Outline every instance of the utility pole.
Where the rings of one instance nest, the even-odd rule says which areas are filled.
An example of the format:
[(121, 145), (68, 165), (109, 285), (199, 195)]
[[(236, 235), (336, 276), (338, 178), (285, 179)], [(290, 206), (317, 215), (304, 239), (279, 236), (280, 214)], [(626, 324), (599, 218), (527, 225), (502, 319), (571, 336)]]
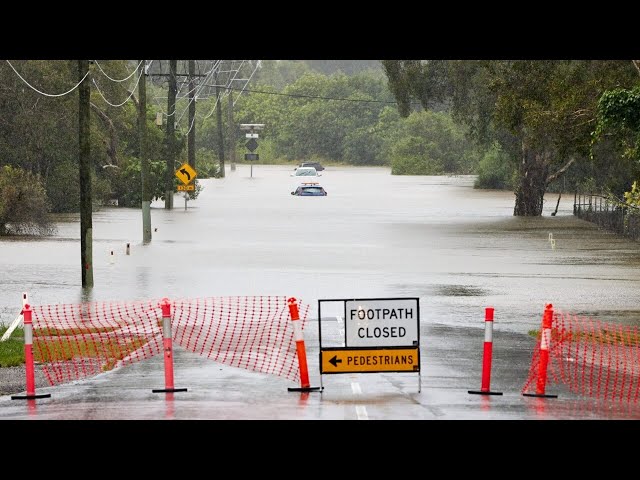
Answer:
[(166, 162), (165, 193), (165, 209), (173, 210), (173, 194), (176, 146), (175, 145), (176, 99), (177, 93), (177, 60), (169, 60), (169, 80), (168, 105), (167, 109), (168, 115), (166, 129), (166, 151), (167, 155)]
[(189, 119), (188, 142), (188, 163), (196, 171), (195, 135), (196, 130), (195, 127), (195, 117), (196, 107), (194, 78), (195, 76), (195, 60), (189, 60), (188, 63), (189, 78), (188, 76), (189, 100), (189, 108), (188, 115)]
[(236, 147), (235, 128), (233, 114), (233, 90), (229, 88), (228, 101), (228, 128), (229, 150), (231, 166), (230, 167), (231, 171), (235, 171), (236, 167), (235, 163), (236, 153)]
[(79, 80), (84, 79), (78, 88), (79, 94), (79, 164), (81, 231), (80, 230), (81, 252), (82, 287), (94, 287), (92, 253), (92, 200), (91, 177), (90, 138), (90, 90), (89, 77), (85, 76), (89, 70), (89, 60), (78, 60), (78, 68)]
[(141, 175), (143, 231), (143, 244), (148, 244), (151, 240), (151, 226), (150, 209), (151, 197), (149, 185), (149, 165), (146, 152), (146, 70), (146, 64), (145, 60), (141, 60), (140, 66), (142, 70), (140, 74), (141, 76), (138, 83), (139, 88), (139, 111), (138, 115), (139, 131), (139, 155), (141, 163)]
[(221, 109), (222, 105), (220, 94), (220, 89), (218, 83), (217, 72), (215, 75), (216, 107), (217, 128), (218, 134), (218, 150), (220, 166), (221, 173), (221, 177), (225, 178), (225, 164), (224, 151), (223, 136), (222, 113)]

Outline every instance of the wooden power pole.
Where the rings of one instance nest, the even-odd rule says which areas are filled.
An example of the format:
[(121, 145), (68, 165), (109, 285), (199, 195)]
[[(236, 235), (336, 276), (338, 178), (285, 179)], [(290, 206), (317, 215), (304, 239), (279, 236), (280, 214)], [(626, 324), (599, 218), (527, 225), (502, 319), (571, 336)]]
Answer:
[(196, 128), (195, 130), (195, 112), (196, 114), (195, 85), (194, 81), (195, 73), (195, 60), (188, 60), (188, 69), (189, 77), (188, 75), (189, 101), (188, 120), (189, 124), (187, 144), (188, 144), (188, 163), (197, 173), (196, 164), (195, 139)]
[(230, 166), (231, 171), (235, 171), (236, 167), (235, 163), (236, 159), (236, 138), (235, 134), (236, 132), (234, 123), (233, 112), (233, 91), (230, 87), (228, 98), (228, 134), (229, 144)]
[(175, 140), (176, 105), (177, 87), (177, 60), (169, 60), (169, 84), (167, 113), (168, 112), (166, 128), (166, 152), (167, 156), (166, 161), (165, 194), (165, 209), (173, 209), (173, 192), (174, 182), (175, 160), (176, 151)]
[(79, 118), (79, 170), (80, 192), (80, 227), (82, 282), (82, 287), (94, 287), (92, 255), (92, 198), (91, 175), (90, 140), (90, 88), (89, 79), (86, 75), (89, 69), (89, 60), (78, 60), (79, 81), (84, 78), (79, 87), (79, 106), (78, 110)]
[(138, 115), (139, 131), (139, 153), (141, 165), (142, 214), (143, 228), (143, 244), (148, 244), (151, 240), (151, 223), (150, 212), (151, 194), (149, 186), (149, 164), (146, 152), (146, 81), (145, 62), (143, 59), (140, 64), (142, 70), (138, 85), (139, 95), (139, 111)]
[(220, 174), (223, 179), (225, 176), (225, 166), (224, 149), (223, 136), (222, 113), (222, 102), (220, 94), (220, 89), (218, 83), (218, 78), (216, 72), (215, 79), (216, 105), (217, 133), (218, 133), (218, 151), (220, 167)]

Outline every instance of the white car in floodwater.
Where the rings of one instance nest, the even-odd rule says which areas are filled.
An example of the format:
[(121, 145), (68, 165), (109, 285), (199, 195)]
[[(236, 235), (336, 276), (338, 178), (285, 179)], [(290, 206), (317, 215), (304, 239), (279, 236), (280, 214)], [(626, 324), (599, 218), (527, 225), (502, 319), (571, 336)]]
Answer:
[(294, 173), (290, 174), (290, 176), (295, 177), (301, 181), (310, 181), (317, 180), (317, 177), (322, 176), (318, 172), (314, 167), (298, 167)]

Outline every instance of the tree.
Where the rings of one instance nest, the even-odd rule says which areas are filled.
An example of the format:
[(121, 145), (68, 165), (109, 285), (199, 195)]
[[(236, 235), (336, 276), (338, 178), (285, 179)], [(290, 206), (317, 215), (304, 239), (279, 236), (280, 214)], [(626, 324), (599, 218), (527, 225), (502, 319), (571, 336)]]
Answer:
[(469, 125), (477, 141), (491, 144), (497, 139), (509, 152), (513, 143), (507, 140), (514, 137), (519, 145), (518, 166), (515, 187), (514, 216), (538, 216), (542, 214), (544, 195), (549, 184), (562, 176), (575, 161), (586, 161), (589, 155), (597, 100), (604, 90), (616, 84), (629, 82), (632, 68), (628, 62), (616, 61), (529, 60), (525, 61), (432, 61), (426, 62), (393, 60), (383, 62), (391, 90), (398, 100), (400, 113), (407, 117), (411, 99), (416, 98), (424, 108), (429, 108), (429, 102), (440, 101), (450, 102), (456, 119)]
[[(78, 96), (76, 92), (54, 98), (35, 92), (19, 78), (8, 63), (0, 62), (0, 165), (9, 165), (22, 168), (38, 176), (46, 190), (52, 212), (79, 212), (78, 145), (77, 137), (78, 121)], [(138, 61), (114, 60), (100, 60), (90, 66), (91, 90), (91, 123), (90, 127), (91, 175), (94, 206), (102, 205), (114, 198), (127, 199), (126, 193), (120, 194), (120, 190), (140, 190), (140, 177), (130, 178), (125, 171), (131, 161), (138, 161), (138, 139), (136, 125), (136, 112), (137, 100), (134, 90), (138, 76)], [(29, 83), (42, 92), (55, 93), (67, 91), (78, 82), (76, 61), (58, 60), (39, 61), (31, 60), (15, 60), (10, 63)], [(152, 159), (161, 158), (162, 137), (154, 124), (155, 112), (149, 107), (147, 118), (149, 129), (147, 150)], [(119, 206), (140, 206), (122, 201)], [(153, 196), (164, 195), (154, 190)]]
[[(640, 188), (637, 179), (640, 174), (640, 168), (638, 160), (640, 160), (640, 84), (632, 88), (624, 88), (620, 87), (605, 91), (598, 100), (597, 111), (597, 124), (593, 136), (594, 148), (604, 140), (608, 140), (615, 150), (619, 152), (622, 159), (627, 159), (630, 163), (628, 170), (631, 174), (631, 178), (627, 181), (623, 195), (626, 202), (636, 206), (640, 206)], [(640, 60), (631, 61), (640, 76)], [(631, 189), (627, 191), (629, 183), (631, 183)]]

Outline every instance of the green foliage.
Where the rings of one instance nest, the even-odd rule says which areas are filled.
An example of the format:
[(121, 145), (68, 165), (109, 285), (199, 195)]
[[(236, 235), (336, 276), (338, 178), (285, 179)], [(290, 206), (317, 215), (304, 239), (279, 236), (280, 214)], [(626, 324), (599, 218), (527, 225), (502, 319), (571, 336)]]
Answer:
[(311, 71), (309, 64), (304, 62), (289, 60), (266, 60), (261, 62), (261, 66), (256, 72), (254, 77), (255, 85), (260, 88), (264, 86), (268, 86), (273, 88), (277, 91), (281, 91), (285, 87), (294, 82), (303, 75)]
[(380, 136), (374, 135), (372, 127), (361, 127), (354, 130), (348, 131), (343, 141), (343, 160), (347, 163), (355, 165), (377, 165), (384, 164), (385, 159), (381, 157), (380, 153), (383, 140)]
[[(77, 91), (60, 97), (46, 97), (35, 92), (25, 85), (5, 62), (0, 62), (0, 165), (18, 166), (40, 178), (49, 199), (52, 212), (78, 212), (80, 200), (78, 161), (78, 98)], [(126, 184), (126, 188), (140, 189), (140, 177), (130, 178), (124, 167), (129, 158), (138, 156), (139, 148), (138, 141), (137, 110), (134, 104), (135, 95), (119, 107), (110, 106), (104, 98), (117, 105), (131, 97), (129, 89), (135, 86), (135, 75), (127, 82), (113, 82), (103, 75), (95, 63), (89, 68), (92, 81), (90, 123), (92, 171), (92, 198), (95, 206), (106, 203)], [(35, 87), (46, 92), (57, 93), (66, 91), (78, 82), (78, 62), (73, 60), (16, 60), (11, 63)], [(163, 147), (164, 132), (154, 126), (155, 114), (152, 101), (147, 113), (147, 151), (153, 162), (165, 159)], [(138, 62), (100, 60), (100, 66), (113, 78), (127, 77)]]
[(197, 174), (199, 179), (212, 178), (221, 178), (220, 163), (216, 155), (212, 151), (205, 148), (199, 148), (196, 153), (196, 166)]
[(627, 204), (632, 205), (636, 207), (640, 207), (640, 186), (637, 181), (633, 181), (632, 187), (630, 191), (624, 193), (624, 198)]
[(597, 104), (597, 122), (593, 137), (594, 142), (601, 140), (607, 134), (614, 137), (624, 158), (640, 159), (640, 85), (632, 89), (617, 88), (603, 92)]
[(340, 72), (349, 75), (356, 74), (363, 71), (380, 72), (381, 68), (380, 62), (376, 60), (307, 60), (303, 62), (314, 70), (323, 74), (328, 75)]
[(485, 152), (480, 161), (477, 168), (477, 172), (478, 176), (474, 185), (475, 188), (490, 189), (506, 189), (513, 188), (514, 175), (516, 170), (513, 161), (498, 143), (494, 143), (489, 150)]
[(66, 159), (52, 166), (50, 173), (46, 179), (46, 189), (52, 205), (52, 211), (59, 212), (75, 212), (79, 211), (80, 203), (80, 194), (78, 165), (70, 160)]
[[(118, 182), (112, 182), (112, 194), (118, 201), (118, 205), (122, 207), (141, 208), (142, 202), (142, 192), (140, 187), (141, 181), (141, 164), (139, 159), (135, 157), (122, 157), (120, 160), (120, 168), (117, 174)], [(148, 182), (152, 200), (157, 199), (163, 199), (165, 189), (164, 178), (166, 167), (165, 161), (159, 161), (149, 160), (149, 175)]]
[[(433, 61), (393, 60), (383, 62), (390, 86), (399, 105), (400, 115), (407, 116), (413, 107), (412, 99), (418, 100), (423, 108), (429, 108), (429, 103), (440, 100), (451, 107), (455, 120), (469, 126), (469, 132), (475, 140), (486, 145), (498, 141), (506, 152), (513, 152), (511, 137), (520, 143), (520, 162), (514, 187), (516, 195), (515, 215), (540, 215), (543, 196), (548, 184), (566, 174), (568, 167), (584, 163), (592, 149), (591, 132), (594, 127), (597, 101), (606, 90), (619, 86), (628, 87), (637, 83), (636, 73), (630, 61), (600, 60)], [(614, 157), (596, 159), (599, 167), (589, 172), (601, 178), (600, 183), (609, 183), (609, 165), (625, 163)], [(602, 106), (631, 106), (637, 100), (629, 95), (621, 100), (619, 91), (615, 101), (606, 96)], [(636, 117), (629, 113), (612, 115), (612, 122), (624, 119), (625, 125), (637, 123)], [(495, 163), (500, 157), (488, 156), (484, 162)], [(431, 170), (437, 169), (437, 162), (431, 161)]]
[(0, 169), (0, 235), (19, 234), (32, 234), (49, 235), (55, 233), (55, 228), (49, 219), (50, 204), (39, 176), (24, 170), (6, 165)]
[(472, 144), (465, 138), (464, 130), (455, 124), (448, 113), (425, 111), (411, 113), (407, 118), (400, 123), (396, 135), (387, 140), (390, 144), (389, 150), (391, 156), (392, 174), (403, 175), (439, 175), (449, 173), (472, 173), (478, 160)]

